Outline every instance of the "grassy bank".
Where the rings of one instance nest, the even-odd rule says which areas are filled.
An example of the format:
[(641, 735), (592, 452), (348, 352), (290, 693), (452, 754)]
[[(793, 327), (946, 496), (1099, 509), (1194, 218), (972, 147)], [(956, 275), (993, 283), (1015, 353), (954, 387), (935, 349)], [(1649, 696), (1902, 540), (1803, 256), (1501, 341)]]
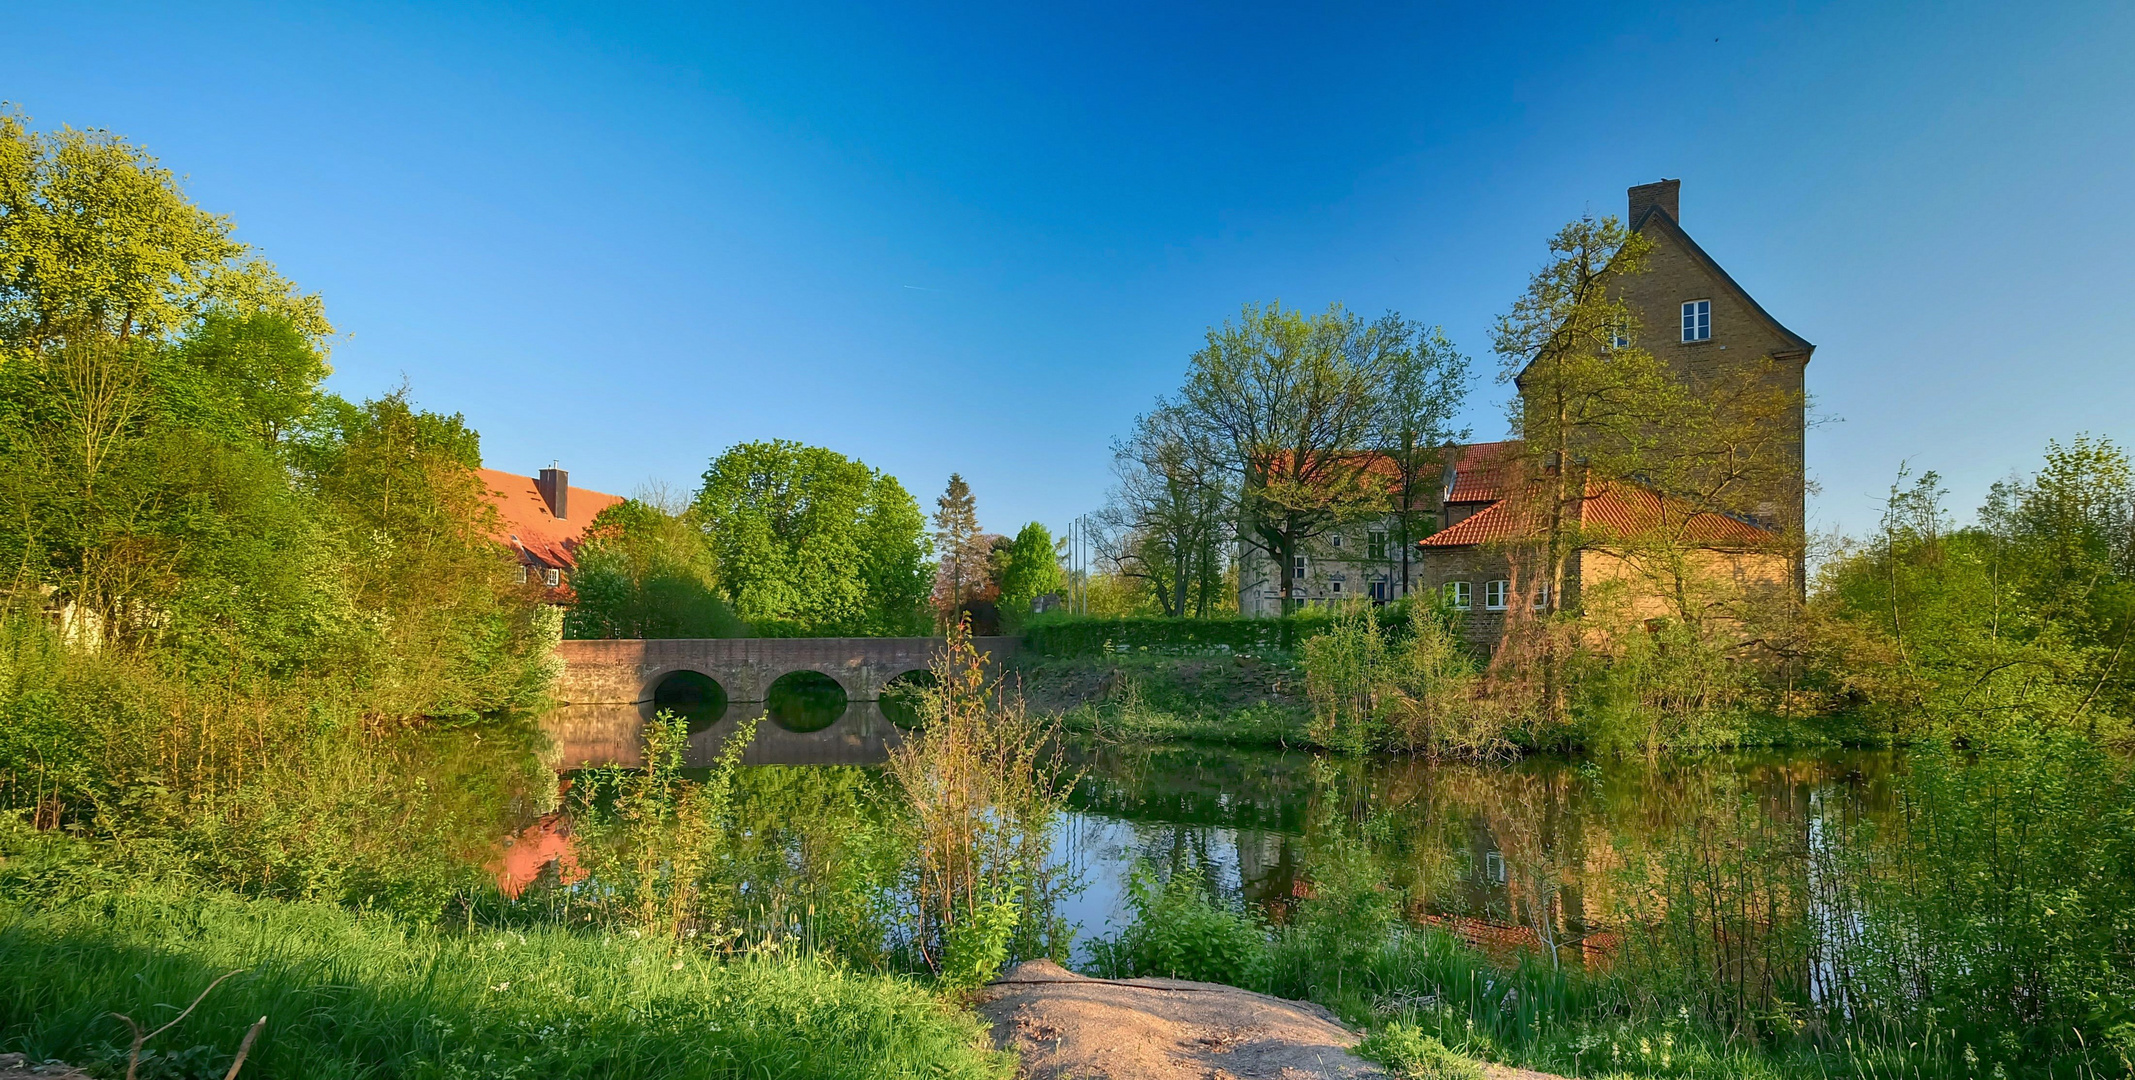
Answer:
[(1013, 673), (1031, 710), (1057, 716), (1064, 731), (1095, 741), (1191, 741), (1255, 747), (1312, 746), (1307, 734), (1312, 714), (1304, 695), (1304, 674), (1286, 654), (1236, 654), (1170, 655), (1143, 650), (1075, 655), (1026, 654), (1015, 659)]
[[(1289, 654), (1176, 653), (1150, 649), (1085, 655), (1023, 655), (1014, 659), (1011, 670), (1031, 710), (1057, 717), (1063, 731), (1091, 742), (1182, 742), (1257, 748), (1326, 748), (1313, 729), (1313, 708), (1306, 694), (1306, 673), (1297, 659)], [(1785, 748), (1889, 745), (1891, 734), (1876, 730), (1856, 713), (1785, 715), (1761, 709), (1743, 709), (1699, 740), (1689, 740), (1675, 749)], [(1539, 745), (1523, 731), (1511, 741), (1511, 750), (1578, 750), (1585, 744), (1579, 730), (1544, 732), (1551, 740)]]
[(188, 1017), (150, 1044), (144, 1077), (223, 1076), (245, 1029), (262, 1014), (268, 1022), (243, 1071), (246, 1077), (604, 1077), (1006, 1077), (1008, 1059), (985, 1048), (980, 1026), (905, 979), (848, 972), (807, 960), (767, 956), (729, 962), (649, 937), (536, 930), (436, 929), (325, 904), (156, 893), (41, 903), (9, 901), (0, 912), (0, 1049), (123, 1072), (129, 1033), (110, 1013), (127, 1013), (151, 1029), (167, 1021), (220, 975), (237, 970)]

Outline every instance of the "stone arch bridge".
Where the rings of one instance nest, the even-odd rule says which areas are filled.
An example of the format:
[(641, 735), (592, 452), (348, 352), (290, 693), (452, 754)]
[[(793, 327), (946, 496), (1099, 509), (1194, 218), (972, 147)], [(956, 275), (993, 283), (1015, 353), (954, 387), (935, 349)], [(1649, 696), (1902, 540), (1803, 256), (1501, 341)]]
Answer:
[[(807, 746), (856, 740), (873, 747), (893, 734), (875, 704), (885, 686), (902, 675), (928, 670), (945, 645), (945, 638), (788, 638), (567, 640), (555, 650), (564, 667), (553, 695), (564, 704), (545, 721), (566, 766), (640, 763), (640, 730), (664, 684), (680, 675), (702, 676), (715, 682), (729, 706), (716, 730), (692, 731), (688, 758), (708, 760), (736, 721), (762, 716), (772, 683), (793, 672), (817, 672), (841, 687), (847, 699), (846, 714), (826, 731), (802, 734), (778, 731), (767, 719), (757, 737), (768, 753), (807, 756)], [(1017, 637), (974, 638), (975, 647), (992, 665), (1013, 654), (1021, 644)]]

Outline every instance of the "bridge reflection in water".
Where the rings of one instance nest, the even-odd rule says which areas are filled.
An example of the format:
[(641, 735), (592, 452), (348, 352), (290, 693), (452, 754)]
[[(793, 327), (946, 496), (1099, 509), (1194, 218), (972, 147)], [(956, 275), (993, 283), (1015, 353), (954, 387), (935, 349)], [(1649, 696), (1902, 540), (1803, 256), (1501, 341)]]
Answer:
[[(862, 765), (882, 763), (903, 731), (885, 715), (878, 700), (849, 700), (836, 720), (818, 730), (803, 732), (789, 730), (772, 717), (765, 702), (733, 702), (719, 719), (701, 727), (693, 723), (684, 761), (691, 768), (711, 765), (737, 730), (750, 720), (756, 720), (756, 733), (741, 759), (745, 765), (783, 764)], [(590, 765), (617, 764), (635, 768), (643, 765), (642, 725), (654, 716), (654, 702), (635, 704), (595, 704), (563, 706), (551, 712), (543, 721), (558, 751), (557, 768), (566, 770)]]

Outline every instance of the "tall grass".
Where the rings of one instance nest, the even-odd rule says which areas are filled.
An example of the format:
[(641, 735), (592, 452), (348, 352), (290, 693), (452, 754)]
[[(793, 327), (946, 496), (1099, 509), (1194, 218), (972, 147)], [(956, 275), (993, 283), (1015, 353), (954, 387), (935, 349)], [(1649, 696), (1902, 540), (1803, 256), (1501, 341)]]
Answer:
[(1071, 784), (1048, 724), (1033, 717), (989, 675), (963, 624), (955, 624), (933, 668), (932, 685), (920, 693), (921, 730), (893, 750), (888, 769), (907, 797), (916, 848), (905, 891), (910, 903), (910, 945), (920, 960), (949, 986), (971, 987), (987, 981), (1013, 956), (1066, 954), (1068, 931), (1049, 918), (1050, 897), (1059, 884), (1050, 862), (1052, 830)]
[(247, 1078), (464, 1077), (621, 1078), (808, 1077), (1006, 1077), (1011, 1062), (987, 1048), (977, 1021), (944, 1007), (917, 985), (895, 977), (852, 973), (811, 960), (759, 958), (721, 961), (653, 935), (568, 933), (553, 929), (451, 932), (326, 904), (155, 893), (0, 905), (0, 1050), (122, 1069), (128, 1034), (111, 1012), (127, 1013), (151, 1027), (169, 1019), (219, 975), (238, 970), (180, 1024), (151, 1044), (143, 1076), (222, 1076), (246, 1027), (263, 1014), (268, 1023), (243, 1070)]

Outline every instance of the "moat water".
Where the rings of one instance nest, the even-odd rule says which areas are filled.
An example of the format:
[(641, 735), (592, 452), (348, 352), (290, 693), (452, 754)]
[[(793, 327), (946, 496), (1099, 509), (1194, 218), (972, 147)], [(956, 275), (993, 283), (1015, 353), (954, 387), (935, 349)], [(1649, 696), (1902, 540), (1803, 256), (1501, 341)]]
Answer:
[[(1343, 875), (1372, 877), (1408, 922), (1450, 930), (1489, 950), (1534, 950), (1567, 964), (1605, 960), (1624, 924), (1650, 917), (1650, 885), (1659, 863), (1695, 846), (1728, 863), (1752, 858), (1785, 889), (1809, 892), (1818, 846), (1838, 834), (1827, 823), (1886, 814), (1894, 754), (1869, 751), (1751, 751), (1639, 760), (1593, 760), (1547, 755), (1491, 764), (1432, 763), (1413, 758), (1353, 757), (1170, 744), (1073, 749), (1067, 759), (1079, 777), (1052, 839), (1056, 878), (1067, 885), (1054, 900), (1054, 913), (1075, 929), (1080, 954), (1092, 939), (1116, 933), (1131, 917), (1127, 885), (1139, 868), (1165, 878), (1191, 871), (1215, 897), (1280, 924), (1341, 867)], [(739, 778), (742, 790), (887, 791), (882, 761), (903, 728), (869, 701), (830, 717), (737, 708), (692, 733), (691, 763), (706, 764), (741, 724), (757, 725)], [(846, 825), (810, 818), (811, 806), (790, 796), (738, 802), (761, 816), (742, 825), (754, 835), (793, 847), (797, 857), (762, 864), (804, 872), (809, 836), (835, 833)]]

